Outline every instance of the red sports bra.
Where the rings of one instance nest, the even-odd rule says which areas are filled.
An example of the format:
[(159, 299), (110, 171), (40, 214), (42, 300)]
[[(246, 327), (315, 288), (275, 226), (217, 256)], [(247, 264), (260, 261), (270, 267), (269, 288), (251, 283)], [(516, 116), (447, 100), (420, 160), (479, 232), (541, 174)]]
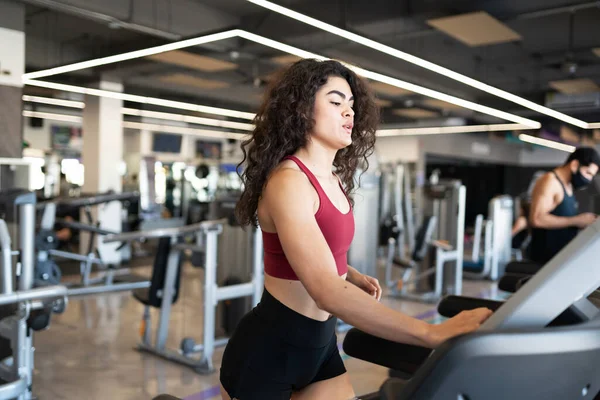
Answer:
[[(319, 208), (315, 214), (315, 218), (333, 254), (337, 267), (338, 275), (342, 275), (348, 272), (347, 253), (352, 242), (355, 230), (355, 226), (352, 206), (347, 214), (340, 212), (331, 202), (316, 178), (306, 166), (295, 156), (288, 156), (283, 159), (289, 159), (295, 162), (301, 170), (305, 173), (319, 195)], [(291, 280), (299, 280), (286, 258), (277, 234), (263, 231), (264, 261), (265, 273), (273, 277)], [(345, 192), (340, 182), (340, 187)]]

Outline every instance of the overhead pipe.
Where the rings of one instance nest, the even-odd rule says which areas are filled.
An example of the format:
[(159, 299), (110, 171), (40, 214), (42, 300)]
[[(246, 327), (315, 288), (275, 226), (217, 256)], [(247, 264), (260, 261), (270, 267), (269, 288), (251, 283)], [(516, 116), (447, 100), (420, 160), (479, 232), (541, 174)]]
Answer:
[(177, 41), (182, 39), (182, 35), (180, 35), (153, 28), (130, 22), (124, 21), (109, 15), (98, 12), (85, 9), (76, 6), (65, 4), (59, 1), (53, 0), (21, 0), (25, 3), (81, 17), (104, 23), (111, 27), (117, 27), (133, 31), (158, 37), (172, 41)]

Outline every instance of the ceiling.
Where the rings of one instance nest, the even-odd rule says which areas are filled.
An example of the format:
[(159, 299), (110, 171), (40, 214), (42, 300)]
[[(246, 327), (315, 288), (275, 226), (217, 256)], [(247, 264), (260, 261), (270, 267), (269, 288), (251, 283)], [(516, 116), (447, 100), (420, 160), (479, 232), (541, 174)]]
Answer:
[[(274, 0), (278, 4), (409, 53), (543, 105), (547, 104), (574, 117), (590, 122), (600, 121), (600, 75), (600, 8), (597, 2), (546, 0), (519, 1), (515, 0), (449, 1), (415, 0), (339, 0), (329, 3), (312, 0)], [(377, 72), (551, 125), (557, 122), (543, 115), (440, 75), (267, 10), (245, 0), (103, 0), (14, 0), (26, 3), (26, 68), (28, 72), (148, 47), (235, 28), (239, 28), (322, 55), (347, 61)], [(271, 74), (283, 65), (279, 59), (284, 53), (241, 39), (228, 39), (155, 57), (137, 59), (45, 78), (50, 81), (91, 86), (104, 75), (121, 81), (127, 93), (229, 108), (252, 112), (257, 109), (263, 89)], [(439, 124), (451, 117), (463, 118), (468, 123), (492, 123), (504, 121), (406, 91), (380, 85), (373, 88), (381, 102), (385, 125)], [(481, 44), (483, 31), (492, 31), (492, 24), (507, 35), (504, 41)], [(26, 93), (40, 92), (36, 88), (26, 87)], [(555, 94), (574, 92), (569, 98)], [(470, 13), (468, 19), (456, 19)]]

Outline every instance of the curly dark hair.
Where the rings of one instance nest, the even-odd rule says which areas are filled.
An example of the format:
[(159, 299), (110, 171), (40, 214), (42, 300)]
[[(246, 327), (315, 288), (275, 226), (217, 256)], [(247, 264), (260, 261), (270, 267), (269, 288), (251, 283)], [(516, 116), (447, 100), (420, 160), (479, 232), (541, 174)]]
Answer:
[(348, 82), (354, 97), (354, 127), (352, 133), (352, 144), (337, 152), (333, 164), (353, 204), (354, 175), (360, 162), (368, 169), (367, 157), (373, 152), (376, 129), (379, 122), (379, 111), (368, 85), (352, 71), (339, 62), (331, 60), (323, 61), (312, 59), (302, 59), (279, 73), (266, 90), (264, 99), (254, 119), (255, 128), (250, 138), (242, 143), (243, 159), (237, 169), (246, 163), (241, 178), (244, 185), (244, 190), (236, 206), (235, 214), (241, 226), (258, 225), (257, 214), (258, 203), (264, 186), (271, 172), (286, 156), (294, 154), (298, 149), (307, 145), (311, 131), (314, 125), (313, 113), (316, 93), (331, 77), (342, 77)]

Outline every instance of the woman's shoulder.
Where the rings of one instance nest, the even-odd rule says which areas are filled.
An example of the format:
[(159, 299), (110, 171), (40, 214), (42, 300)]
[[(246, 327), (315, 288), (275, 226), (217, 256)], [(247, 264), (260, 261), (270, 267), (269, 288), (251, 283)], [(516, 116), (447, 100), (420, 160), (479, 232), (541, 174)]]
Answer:
[(290, 160), (284, 160), (270, 173), (266, 181), (263, 192), (263, 196), (275, 195), (279, 197), (288, 195), (293, 196), (301, 196), (311, 190), (311, 185), (305, 173), (300, 169), (296, 163)]

